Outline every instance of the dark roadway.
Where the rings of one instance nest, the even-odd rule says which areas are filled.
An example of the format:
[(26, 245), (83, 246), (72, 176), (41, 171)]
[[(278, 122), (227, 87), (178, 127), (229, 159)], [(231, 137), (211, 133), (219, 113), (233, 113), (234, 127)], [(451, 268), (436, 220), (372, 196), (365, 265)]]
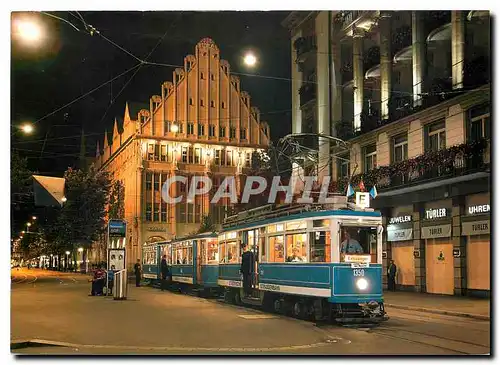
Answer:
[(78, 274), (49, 272), (40, 270), (12, 270), (11, 313), (11, 342), (34, 340), (44, 341), (53, 346), (29, 347), (11, 351), (20, 354), (258, 354), (387, 355), (441, 355), (490, 354), (490, 321), (388, 308), (389, 320), (378, 327), (370, 329), (340, 327), (336, 325), (318, 324), (263, 312), (258, 310), (228, 305), (214, 299), (207, 299), (161, 291), (147, 287), (136, 288), (129, 285), (129, 300), (116, 302), (109, 297), (88, 297), (88, 277)]

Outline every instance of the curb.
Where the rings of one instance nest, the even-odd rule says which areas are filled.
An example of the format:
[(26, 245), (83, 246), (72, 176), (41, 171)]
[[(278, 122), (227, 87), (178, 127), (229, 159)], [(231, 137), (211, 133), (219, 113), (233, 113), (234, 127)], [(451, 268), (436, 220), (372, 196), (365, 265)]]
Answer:
[(400, 309), (404, 309), (412, 311), (423, 312), (459, 317), (463, 317), (470, 318), (487, 321), (490, 321), (490, 316), (470, 313), (460, 312), (456, 312), (452, 311), (429, 308), (410, 306), (385, 303), (384, 304), (385, 307), (390, 307)]

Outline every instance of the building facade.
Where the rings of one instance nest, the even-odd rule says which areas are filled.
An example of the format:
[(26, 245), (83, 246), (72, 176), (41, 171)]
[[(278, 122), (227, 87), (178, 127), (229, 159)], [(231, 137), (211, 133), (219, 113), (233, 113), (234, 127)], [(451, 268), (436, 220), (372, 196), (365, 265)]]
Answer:
[[(330, 175), (336, 178), (341, 192), (349, 181), (353, 186), (362, 181), (368, 189), (375, 185), (379, 194), (371, 203), (374, 208), (381, 210), (385, 220), (384, 267), (392, 258), (398, 267), (397, 289), (452, 295), (489, 295), (490, 291), (490, 102), (490, 12), (438, 11), (336, 11), (332, 12), (293, 12), (283, 22), (291, 31), (292, 63), (292, 127), (293, 133), (309, 132), (332, 135), (348, 142), (349, 148), (343, 155), (332, 156), (327, 142), (318, 140), (319, 161), (328, 161)], [(305, 173), (298, 165), (294, 173)]]
[[(253, 151), (267, 149), (271, 133), (268, 124), (260, 119), (259, 109), (251, 105), (250, 95), (241, 89), (239, 77), (231, 74), (228, 62), (220, 58), (220, 52), (216, 44), (209, 38), (204, 38), (196, 45), (195, 54), (186, 56), (184, 60), (184, 68), (175, 68), (172, 81), (163, 82), (160, 94), (152, 96), (148, 104), (126, 103), (123, 120), (116, 119), (112, 135), (105, 133), (103, 145), (97, 147), (96, 164), (111, 173), (114, 180), (121, 180), (125, 189), (125, 219), (128, 223), (126, 244), (130, 266), (141, 256), (141, 249), (144, 243), (170, 239), (197, 232), (205, 216), (210, 216), (214, 224), (220, 224), (230, 204), (226, 199), (217, 204), (210, 204), (210, 197), (226, 176), (236, 176), (237, 189), (241, 186), (245, 173), (250, 166)], [(210, 176), (214, 185), (212, 191), (191, 201), (185, 199), (191, 177), (197, 175)], [(184, 196), (183, 200), (176, 204), (167, 204), (162, 197), (162, 187), (166, 180), (177, 176), (186, 176), (189, 183), (173, 183), (170, 188), (171, 197)]]

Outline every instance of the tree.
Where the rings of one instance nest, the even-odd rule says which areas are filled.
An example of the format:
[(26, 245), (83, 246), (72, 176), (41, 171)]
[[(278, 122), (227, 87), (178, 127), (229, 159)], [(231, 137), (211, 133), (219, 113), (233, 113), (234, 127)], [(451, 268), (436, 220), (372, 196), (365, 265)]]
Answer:
[(17, 224), (22, 218), (24, 211), (28, 211), (32, 209), (33, 195), (31, 181), (32, 171), (29, 170), (27, 166), (27, 161), (25, 158), (21, 158), (18, 153), (12, 151), (11, 158), (11, 233), (13, 236), (21, 229)]
[(124, 196), (125, 198), (125, 188), (123, 184), (120, 180), (116, 180), (113, 184), (111, 188), (109, 199), (109, 206), (108, 215), (110, 219), (123, 219), (125, 215)]
[(202, 223), (198, 231), (196, 232), (198, 233), (215, 232), (216, 229), (212, 218), (210, 214), (209, 215), (203, 216)]
[(57, 215), (57, 217), (50, 227), (45, 227), (46, 237), (50, 238), (51, 250), (56, 252), (61, 256), (65, 250), (72, 250), (76, 260), (76, 244), (84, 249), (84, 253), (91, 246), (92, 242), (98, 239), (100, 233), (104, 231), (105, 227), (106, 207), (108, 206), (111, 187), (111, 180), (109, 174), (103, 171), (99, 171), (92, 165), (88, 171), (69, 169), (65, 172), (66, 186), (66, 190), (65, 194), (67, 201)]

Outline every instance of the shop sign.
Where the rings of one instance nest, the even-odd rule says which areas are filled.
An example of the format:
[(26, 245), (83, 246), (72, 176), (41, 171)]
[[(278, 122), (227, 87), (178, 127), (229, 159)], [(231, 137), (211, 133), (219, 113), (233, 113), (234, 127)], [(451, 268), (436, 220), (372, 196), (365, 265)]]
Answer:
[(423, 227), (422, 226), (421, 233), (421, 238), (424, 239), (430, 239), (437, 238), (450, 237), (452, 228), (451, 224), (447, 224), (443, 225)]
[(490, 232), (490, 220), (481, 220), (483, 221), (462, 222), (462, 235), (470, 236), (471, 235), (489, 234)]
[(453, 249), (453, 255), (455, 258), (459, 258), (461, 256), (461, 252), (460, 249)]
[(383, 251), (382, 253), (382, 257), (383, 259), (387, 259), (387, 251)]
[(413, 230), (412, 228), (400, 229), (390, 229), (389, 225), (387, 232), (387, 241), (403, 241), (412, 240), (413, 238)]
[(469, 215), (485, 214), (490, 212), (490, 206), (489, 204), (485, 204), (483, 205), (473, 205), (468, 207), (466, 213)]
[(110, 220), (108, 224), (108, 230), (109, 236), (114, 237), (122, 237), (120, 238), (126, 237), (126, 222), (122, 220)]
[(405, 216), (391, 217), (389, 220), (389, 224), (399, 224), (409, 222), (413, 221), (412, 220), (412, 216), (410, 215), (403, 215)]
[(153, 226), (151, 227), (147, 227), (147, 231), (154, 232), (165, 232), (166, 230), (166, 229), (162, 227)]
[(431, 209), (427, 209), (425, 212), (425, 219), (429, 220), (445, 218), (448, 217), (448, 209), (444, 208), (440, 208), (434, 209), (435, 208)]

